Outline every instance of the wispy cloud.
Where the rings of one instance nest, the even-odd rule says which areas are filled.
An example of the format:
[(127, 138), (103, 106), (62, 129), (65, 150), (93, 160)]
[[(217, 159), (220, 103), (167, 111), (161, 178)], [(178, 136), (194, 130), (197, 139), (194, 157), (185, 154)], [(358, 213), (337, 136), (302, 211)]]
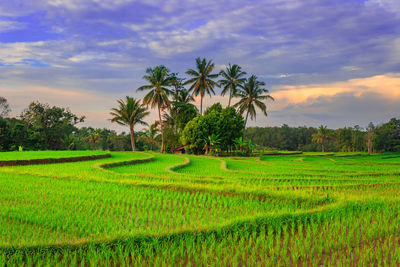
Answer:
[[(400, 12), (399, 1), (393, 0), (346, 1), (290, 0), (231, 1), (159, 0), (140, 1), (122, 0), (32, 0), (28, 1), (3, 1), (0, 5), (0, 75), (2, 90), (0, 94), (5, 94), (15, 101), (14, 90), (29, 90), (33, 88), (50, 88), (56, 90), (71, 90), (75, 92), (90, 92), (94, 95), (117, 98), (127, 94), (142, 97), (134, 90), (145, 82), (141, 79), (147, 67), (165, 63), (172, 71), (183, 74), (188, 68), (194, 68), (194, 58), (200, 56), (213, 60), (218, 67), (231, 63), (239, 64), (249, 73), (255, 73), (266, 83), (278, 100), (271, 107), (271, 120), (277, 119), (276, 123), (290, 122), (290, 107), (295, 108), (304, 115), (303, 120), (309, 119), (316, 122), (316, 118), (304, 114), (327, 114), (319, 110), (303, 109), (313, 103), (325, 103), (328, 110), (335, 105), (330, 99), (343, 97), (366, 102), (377, 87), (380, 101), (388, 103), (397, 96), (391, 92), (398, 86), (396, 73), (400, 73)], [(60, 101), (52, 98), (42, 99), (74, 106), (72, 98), (60, 97)], [(103, 99), (92, 105), (104, 112)], [(226, 101), (217, 97), (207, 101)], [(262, 124), (264, 119), (260, 118), (257, 123)], [(344, 119), (337, 118), (338, 123)]]

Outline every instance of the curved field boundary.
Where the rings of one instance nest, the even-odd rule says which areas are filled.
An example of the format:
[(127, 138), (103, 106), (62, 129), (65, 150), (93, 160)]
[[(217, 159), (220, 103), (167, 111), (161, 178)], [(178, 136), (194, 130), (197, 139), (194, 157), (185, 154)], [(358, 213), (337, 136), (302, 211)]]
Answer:
[(400, 182), (382, 182), (384, 183), (363, 184), (358, 184), (338, 185), (323, 185), (307, 186), (309, 185), (303, 186), (298, 186), (294, 185), (290, 186), (284, 186), (268, 187), (267, 185), (266, 189), (274, 190), (274, 189), (278, 191), (281, 190), (300, 190), (304, 189), (321, 190), (339, 189), (356, 188), (372, 188), (390, 185), (396, 185), (400, 184)]
[(220, 169), (227, 172), (237, 173), (238, 172), (237, 170), (233, 170), (228, 168), (228, 164), (227, 164), (226, 160), (220, 159), (221, 162)]
[(261, 158), (263, 156), (286, 156), (297, 155), (301, 155), (304, 153), (302, 152), (294, 152), (292, 153), (268, 153), (262, 154)]
[(185, 159), (183, 163), (181, 163), (165, 168), (165, 171), (172, 173), (176, 173), (176, 171), (180, 169), (185, 168), (191, 165), (190, 159), (187, 157), (185, 157)]
[(47, 164), (62, 163), (66, 163), (84, 161), (88, 161), (100, 159), (109, 158), (111, 157), (111, 154), (107, 153), (107, 154), (100, 155), (82, 156), (73, 157), (61, 158), (46, 158), (42, 159), (22, 160), (0, 161), (0, 167), (5, 166), (15, 166), (34, 165)]
[(138, 159), (123, 161), (108, 163), (100, 164), (96, 166), (102, 169), (107, 170), (111, 168), (123, 166), (128, 165), (133, 165), (150, 162), (154, 161), (157, 159), (153, 156), (155, 155), (149, 155), (149, 157)]

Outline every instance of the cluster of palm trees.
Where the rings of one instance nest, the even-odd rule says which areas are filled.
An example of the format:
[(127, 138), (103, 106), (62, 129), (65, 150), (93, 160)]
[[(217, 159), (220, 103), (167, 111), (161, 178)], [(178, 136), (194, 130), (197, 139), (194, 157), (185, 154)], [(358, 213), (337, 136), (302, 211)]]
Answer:
[[(153, 130), (153, 136), (148, 135), (148, 142), (151, 147), (156, 143), (154, 135), (159, 124), (161, 135), (161, 144), (160, 151), (164, 152), (165, 137), (164, 134), (164, 123), (162, 113), (166, 110), (171, 111), (171, 103), (188, 103), (194, 101), (193, 96), (200, 96), (200, 115), (203, 115), (203, 99), (206, 94), (210, 96), (215, 94), (214, 88), (218, 87), (222, 87), (222, 96), (229, 94), (229, 99), (228, 106), (230, 106), (232, 99), (238, 97), (240, 100), (232, 106), (237, 109), (240, 114), (245, 115), (245, 126), (249, 115), (252, 120), (256, 118), (256, 106), (267, 116), (265, 100), (275, 100), (269, 95), (264, 82), (258, 80), (255, 75), (245, 78), (246, 72), (242, 71), (241, 67), (235, 64), (233, 65), (229, 64), (225, 70), (221, 70), (220, 73), (213, 73), (215, 66), (211, 60), (196, 58), (196, 69), (190, 69), (185, 72), (190, 78), (184, 82), (175, 73), (171, 73), (165, 66), (161, 65), (154, 68), (148, 68), (143, 78), (148, 83), (136, 89), (139, 91), (148, 91), (142, 101), (127, 96), (125, 100), (118, 100), (119, 108), (113, 108), (111, 113), (112, 117), (111, 121), (129, 127), (132, 146), (132, 150), (135, 151), (134, 128), (135, 124), (148, 125), (142, 120), (150, 113), (146, 110), (149, 106), (158, 110), (158, 115), (159, 121), (150, 126), (149, 132)], [(174, 111), (171, 115), (176, 114), (178, 105), (174, 105)], [(188, 90), (182, 87), (186, 85), (190, 86)], [(218, 77), (222, 77), (219, 81), (215, 81)], [(169, 115), (163, 115), (167, 120)], [(174, 120), (173, 115), (170, 119)]]

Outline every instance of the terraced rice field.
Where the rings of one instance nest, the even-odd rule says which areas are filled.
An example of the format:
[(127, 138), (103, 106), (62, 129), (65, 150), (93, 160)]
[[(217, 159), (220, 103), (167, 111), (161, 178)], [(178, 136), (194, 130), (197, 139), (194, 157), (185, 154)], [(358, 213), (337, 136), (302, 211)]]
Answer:
[[(318, 265), (349, 266), (400, 266), (400, 154), (359, 155), (353, 154), (310, 154), (291, 156), (268, 156), (253, 158), (220, 158), (201, 156), (148, 153), (111, 152), (111, 158), (55, 164), (0, 167), (0, 266), (100, 266), (314, 266)], [(0, 153), (0, 161), (92, 155), (87, 152), (47, 152), (21, 154)], [(94, 152), (98, 155), (105, 152)]]

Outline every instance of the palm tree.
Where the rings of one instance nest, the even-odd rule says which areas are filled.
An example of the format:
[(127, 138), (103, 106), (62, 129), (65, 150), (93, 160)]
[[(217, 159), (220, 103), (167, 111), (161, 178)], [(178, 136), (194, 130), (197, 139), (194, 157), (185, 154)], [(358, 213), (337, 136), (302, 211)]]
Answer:
[(329, 130), (326, 126), (321, 125), (318, 129), (317, 132), (312, 135), (312, 141), (318, 143), (320, 143), (322, 147), (322, 152), (325, 152), (325, 141), (331, 138), (331, 134)]
[(215, 94), (214, 89), (213, 91), (214, 86), (219, 87), (218, 83), (212, 80), (218, 77), (218, 74), (212, 74), (214, 67), (212, 60), (208, 61), (204, 58), (203, 59), (197, 58), (196, 61), (196, 65), (197, 71), (192, 69), (186, 70), (186, 74), (193, 77), (185, 82), (184, 84), (192, 84), (188, 91), (191, 91), (193, 95), (197, 96), (200, 94), (201, 99), (200, 108), (200, 113), (202, 116), (202, 108), (203, 98), (206, 93), (211, 96), (211, 93)]
[(188, 104), (191, 102), (195, 101), (194, 100), (193, 96), (191, 95), (189, 90), (185, 89), (181, 89), (174, 94), (173, 98), (174, 102)]
[(160, 152), (163, 153), (164, 149), (164, 129), (162, 120), (161, 115), (161, 110), (165, 108), (169, 108), (171, 104), (168, 97), (172, 92), (168, 87), (172, 86), (176, 81), (175, 75), (170, 75), (168, 70), (165, 66), (161, 65), (154, 68), (148, 68), (146, 71), (147, 75), (143, 75), (143, 79), (149, 82), (150, 84), (139, 87), (137, 91), (151, 90), (144, 98), (143, 103), (148, 106), (149, 105), (153, 108), (158, 107), (159, 120), (161, 127), (161, 136), (162, 142)]
[(246, 111), (245, 126), (246, 127), (249, 113), (251, 120), (256, 119), (256, 112), (255, 107), (257, 107), (263, 112), (266, 117), (267, 115), (266, 108), (267, 110), (266, 104), (262, 101), (265, 101), (269, 99), (274, 100), (272, 96), (268, 94), (268, 90), (261, 87), (265, 86), (265, 83), (261, 81), (258, 81), (256, 76), (252, 74), (240, 90), (238, 91), (237, 96), (242, 99), (233, 106), (238, 109), (239, 113), (243, 115)]
[(241, 70), (241, 67), (235, 64), (233, 65), (229, 64), (226, 68), (226, 70), (221, 70), (219, 74), (219, 75), (223, 77), (224, 78), (219, 81), (220, 86), (224, 88), (223, 89), (221, 93), (222, 96), (229, 92), (229, 100), (228, 107), (230, 106), (231, 102), (231, 98), (235, 96), (237, 92), (237, 88), (242, 86), (242, 84), (244, 84), (246, 80), (243, 76), (247, 74)]
[(128, 96), (127, 95), (125, 101), (121, 99), (117, 101), (120, 107), (116, 108), (112, 108), (112, 112), (109, 113), (114, 117), (111, 120), (111, 122), (115, 122), (121, 125), (129, 126), (132, 151), (136, 150), (135, 146), (134, 133), (134, 127), (136, 124), (147, 125), (147, 123), (143, 121), (143, 118), (147, 116), (149, 113), (146, 108), (140, 102), (140, 101)]
[(153, 145), (159, 144), (160, 143), (156, 140), (159, 138), (159, 134), (158, 124), (157, 122), (149, 126), (149, 128), (145, 130), (144, 135), (140, 136), (139, 138), (150, 145), (150, 149), (152, 152), (153, 148)]
[(97, 132), (93, 132), (89, 134), (86, 138), (86, 140), (87, 140), (90, 145), (91, 143), (92, 149), (93, 150), (95, 150), (96, 146), (96, 144), (100, 143), (102, 140), (102, 138), (101, 138), (99, 133)]
[(204, 150), (205, 148), (205, 154), (210, 154), (216, 147), (216, 146), (220, 144), (220, 140), (219, 136), (213, 133), (209, 136), (205, 138), (203, 140), (205, 144), (203, 148)]

